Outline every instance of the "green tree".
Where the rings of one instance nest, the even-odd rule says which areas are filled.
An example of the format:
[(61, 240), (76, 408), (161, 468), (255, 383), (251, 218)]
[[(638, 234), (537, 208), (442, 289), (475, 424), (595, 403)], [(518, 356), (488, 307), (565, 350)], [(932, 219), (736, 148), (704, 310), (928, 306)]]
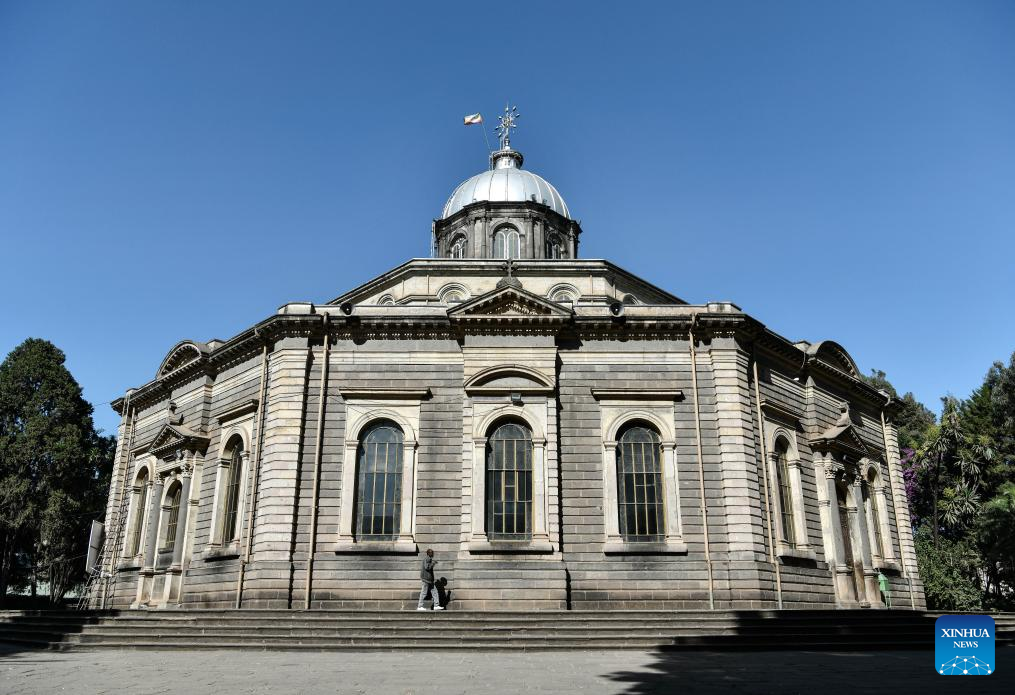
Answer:
[(900, 449), (910, 449), (917, 450), (924, 443), (928, 430), (936, 421), (935, 415), (923, 403), (919, 402), (911, 392), (906, 392), (902, 397), (888, 379), (884, 371), (871, 369), (871, 375), (862, 377), (867, 384), (875, 388), (886, 392), (900, 403), (900, 409), (893, 419), (898, 431), (898, 441)]
[(980, 608), (982, 595), (978, 574), (981, 560), (975, 548), (968, 541), (943, 538), (936, 540), (926, 534), (924, 528), (916, 536), (916, 549), (918, 564), (928, 606), (932, 610), (959, 611), (972, 611)]
[(51, 584), (50, 600), (57, 603), (82, 575), (87, 544), (87, 529), (92, 518), (101, 518), (112, 463), (113, 439), (100, 436), (93, 427), (92, 406), (83, 399), (81, 388), (64, 365), (65, 355), (49, 341), (31, 338), (14, 349), (0, 365), (0, 601), (5, 597), (9, 586), (29, 584), (34, 591), (38, 579), (45, 578)]
[(998, 495), (983, 505), (977, 531), (977, 538), (983, 561), (984, 589), (986, 608), (1011, 610), (1015, 601), (1015, 597), (1011, 596), (1010, 588), (1015, 586), (1015, 483), (1007, 482), (1002, 485)]

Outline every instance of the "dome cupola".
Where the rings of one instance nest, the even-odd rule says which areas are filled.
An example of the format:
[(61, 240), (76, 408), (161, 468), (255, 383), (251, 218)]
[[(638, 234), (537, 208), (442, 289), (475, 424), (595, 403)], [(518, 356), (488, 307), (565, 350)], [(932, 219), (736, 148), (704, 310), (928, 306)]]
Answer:
[(542, 177), (522, 168), (524, 156), (510, 145), (510, 132), (519, 116), (517, 109), (506, 108), (497, 129), (501, 147), (490, 154), (490, 169), (469, 178), (455, 188), (434, 226), (436, 256), (455, 258), (572, 258), (576, 256), (580, 226), (571, 217), (569, 209), (557, 189)]

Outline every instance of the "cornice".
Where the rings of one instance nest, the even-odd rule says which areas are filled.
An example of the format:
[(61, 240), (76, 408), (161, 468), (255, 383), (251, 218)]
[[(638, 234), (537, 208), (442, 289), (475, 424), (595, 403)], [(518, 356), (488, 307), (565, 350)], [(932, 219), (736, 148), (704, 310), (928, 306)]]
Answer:
[(676, 401), (683, 400), (684, 396), (681, 389), (649, 389), (627, 388), (590, 388), (591, 394), (595, 400), (657, 400)]
[(338, 390), (343, 399), (365, 399), (372, 400), (376, 399), (407, 400), (426, 400), (432, 395), (429, 387), (418, 389), (403, 389), (379, 387), (340, 387)]

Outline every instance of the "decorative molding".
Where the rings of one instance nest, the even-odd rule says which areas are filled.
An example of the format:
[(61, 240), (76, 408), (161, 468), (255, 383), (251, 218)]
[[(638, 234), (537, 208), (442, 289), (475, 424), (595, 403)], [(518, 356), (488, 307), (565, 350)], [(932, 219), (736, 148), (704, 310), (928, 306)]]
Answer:
[(425, 400), (431, 396), (431, 390), (427, 387), (420, 389), (402, 389), (382, 387), (340, 387), (337, 392), (345, 399), (372, 399)]
[(674, 401), (683, 400), (684, 395), (681, 389), (650, 389), (628, 388), (590, 388), (591, 395), (597, 400), (619, 400), (623, 401), (630, 400), (669, 400)]
[(603, 552), (607, 555), (649, 555), (672, 554), (688, 554), (688, 547), (686, 542), (680, 541), (656, 542), (620, 542), (606, 542), (603, 546)]
[(410, 554), (414, 555), (418, 553), (418, 548), (415, 542), (410, 540), (399, 540), (395, 541), (339, 541), (332, 546), (334, 553), (339, 554)]
[(213, 417), (221, 424), (225, 423), (257, 410), (259, 406), (258, 399), (250, 399), (228, 409)]
[(786, 424), (795, 426), (800, 424), (803, 415), (795, 410), (783, 404), (762, 398), (760, 405), (763, 412), (774, 420), (780, 421)]

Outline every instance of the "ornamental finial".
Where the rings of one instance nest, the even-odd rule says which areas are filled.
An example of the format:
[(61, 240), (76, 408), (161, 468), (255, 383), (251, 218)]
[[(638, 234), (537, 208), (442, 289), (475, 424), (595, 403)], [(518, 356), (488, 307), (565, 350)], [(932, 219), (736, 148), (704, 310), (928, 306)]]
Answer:
[(498, 117), (500, 124), (497, 126), (496, 131), (501, 145), (501, 149), (505, 150), (510, 149), (510, 131), (517, 127), (516, 122), (520, 115), (516, 106), (512, 107), (506, 104), (504, 114)]

